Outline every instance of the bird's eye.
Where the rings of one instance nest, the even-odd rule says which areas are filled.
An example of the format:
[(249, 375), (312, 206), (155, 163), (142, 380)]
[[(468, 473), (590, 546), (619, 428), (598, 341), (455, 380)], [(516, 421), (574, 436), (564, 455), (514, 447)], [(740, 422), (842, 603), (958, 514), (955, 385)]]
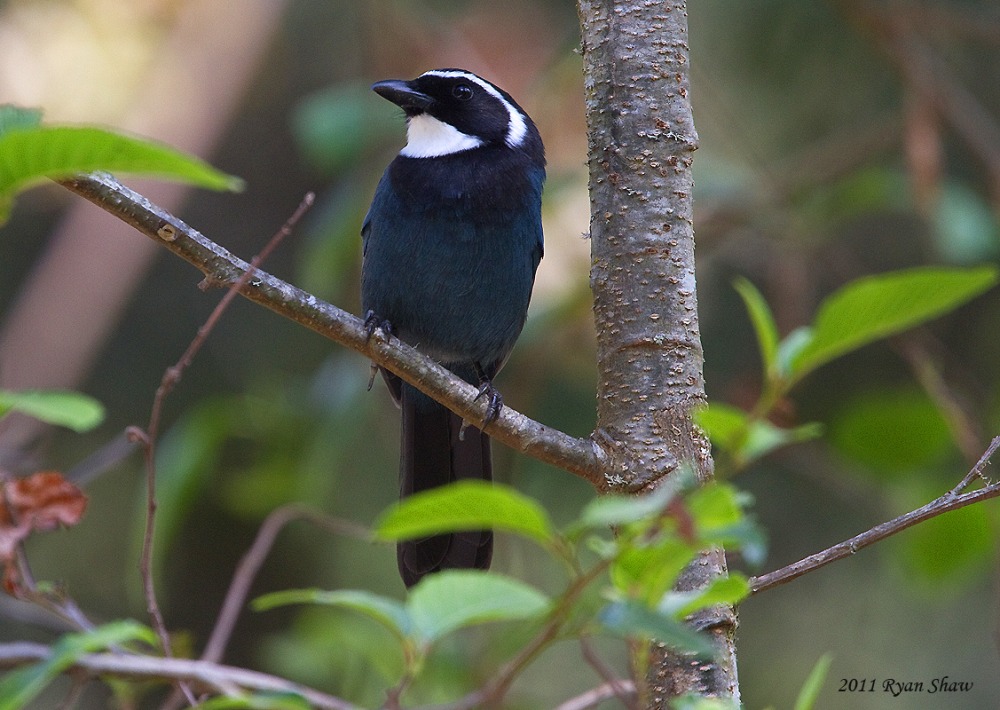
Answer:
[(460, 101), (467, 101), (472, 98), (474, 93), (472, 87), (464, 83), (459, 83), (454, 86), (452, 90), (453, 96)]

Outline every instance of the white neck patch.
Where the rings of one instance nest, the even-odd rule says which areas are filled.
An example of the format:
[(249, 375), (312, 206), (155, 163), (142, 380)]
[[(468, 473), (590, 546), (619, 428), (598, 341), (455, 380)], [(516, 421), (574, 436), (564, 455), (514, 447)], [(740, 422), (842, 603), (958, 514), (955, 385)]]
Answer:
[[(425, 72), (422, 76), (435, 76), (447, 78), (463, 78), (476, 84), (499, 101), (507, 110), (509, 117), (508, 129), (505, 138), (506, 144), (513, 148), (518, 147), (523, 141), (528, 131), (525, 117), (520, 110), (504, 97), (502, 93), (491, 83), (472, 73), (463, 71), (448, 71), (433, 70)], [(460, 135), (466, 135), (455, 130)]]
[(480, 138), (466, 134), (451, 126), (427, 114), (419, 114), (408, 119), (407, 132), (407, 144), (400, 152), (402, 156), (413, 158), (422, 158), (439, 157), (460, 152), (481, 146), (483, 142)]

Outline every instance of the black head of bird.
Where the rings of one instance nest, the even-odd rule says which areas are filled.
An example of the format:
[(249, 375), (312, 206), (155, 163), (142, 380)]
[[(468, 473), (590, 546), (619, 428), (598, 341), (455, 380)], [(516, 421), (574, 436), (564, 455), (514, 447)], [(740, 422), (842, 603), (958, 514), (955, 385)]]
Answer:
[[(457, 69), (431, 70), (412, 80), (388, 80), (375, 83), (372, 90), (401, 108), (407, 119), (407, 143), (384, 172), (363, 225), (362, 304), (371, 333), (378, 329), (397, 337), (431, 357), (462, 378), (478, 386), (486, 401), (486, 423), (499, 417), (503, 401), (491, 381), (506, 361), (524, 325), (536, 269), (542, 256), (541, 195), (545, 174), (544, 148), (535, 124), (507, 92), (473, 73)], [(464, 427), (462, 419), (389, 372), (382, 373), (402, 412), (400, 484), (402, 497), (464, 479), (492, 480), (490, 440), (477, 426)], [(425, 574), (447, 568), (488, 568), (492, 553), (492, 531), (471, 530), (403, 542), (398, 547), (398, 567), (408, 587)]]
[(446, 69), (430, 71), (411, 81), (389, 80), (373, 84), (373, 91), (402, 108), (408, 119), (408, 142), (401, 155), (414, 158), (439, 157), (487, 146), (502, 147), (519, 151), (544, 165), (544, 151), (536, 127), (527, 115), (506, 92), (480, 77), (464, 70)]

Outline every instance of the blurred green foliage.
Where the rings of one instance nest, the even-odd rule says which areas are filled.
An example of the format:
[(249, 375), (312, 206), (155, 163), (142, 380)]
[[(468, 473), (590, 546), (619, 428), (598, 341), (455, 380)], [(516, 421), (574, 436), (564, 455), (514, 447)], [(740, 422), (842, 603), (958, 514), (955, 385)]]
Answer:
[(863, 393), (845, 404), (841, 412), (831, 414), (829, 441), (838, 451), (864, 467), (873, 476), (898, 480), (905, 476), (939, 465), (952, 452), (953, 444), (947, 422), (939, 409), (925, 393), (913, 387), (902, 387), (895, 390), (875, 390)]

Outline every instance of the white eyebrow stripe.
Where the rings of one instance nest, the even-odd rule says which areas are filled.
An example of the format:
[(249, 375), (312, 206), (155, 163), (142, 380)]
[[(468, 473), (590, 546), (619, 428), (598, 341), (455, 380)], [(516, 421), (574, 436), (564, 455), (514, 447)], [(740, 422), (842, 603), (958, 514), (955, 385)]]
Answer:
[(493, 84), (472, 73), (463, 71), (450, 71), (430, 70), (420, 76), (435, 76), (445, 78), (464, 78), (478, 85), (501, 102), (508, 112), (510, 119), (505, 141), (509, 147), (517, 147), (522, 143), (527, 133), (527, 126), (524, 115), (512, 104), (507, 100)]

